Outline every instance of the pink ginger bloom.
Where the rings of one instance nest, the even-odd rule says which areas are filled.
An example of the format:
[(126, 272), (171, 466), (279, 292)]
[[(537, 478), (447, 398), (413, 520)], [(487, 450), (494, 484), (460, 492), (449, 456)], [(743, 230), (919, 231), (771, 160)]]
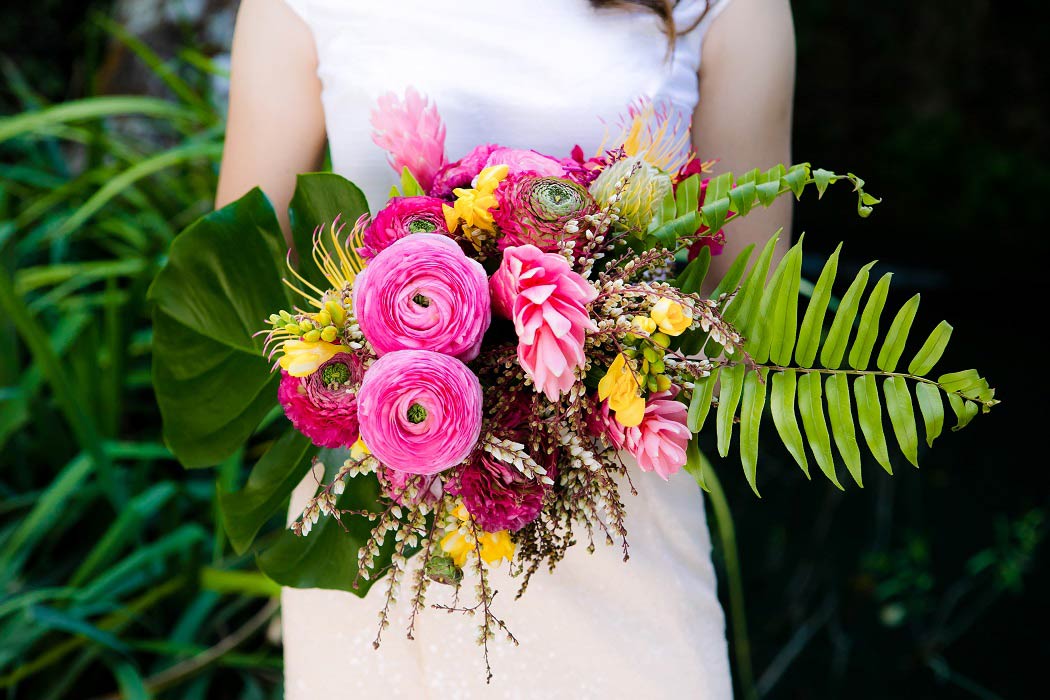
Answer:
[(351, 353), (338, 353), (306, 377), (294, 377), (283, 370), (278, 390), (278, 399), (286, 415), (296, 429), (311, 440), (317, 446), (329, 448), (351, 447), (359, 438), (358, 411), (355, 390), (360, 384), (363, 372), (359, 358)]
[(512, 175), (527, 172), (542, 176), (563, 177), (565, 173), (565, 168), (558, 160), (533, 150), (505, 148), (497, 148), (490, 153), (484, 167), (506, 164), (508, 168), (508, 174)]
[(446, 132), (445, 126), (435, 106), (413, 88), (409, 86), (402, 101), (395, 93), (389, 92), (379, 97), (376, 108), (371, 111), (371, 124), (373, 128), (373, 142), (388, 152), (388, 162), (399, 175), (406, 166), (425, 192), (430, 190), (435, 175), (446, 163), (444, 151)]
[(366, 259), (374, 258), (377, 254), (395, 242), (409, 235), (419, 233), (433, 233), (444, 235), (449, 233), (442, 210), (443, 200), (437, 198), (422, 196), (414, 197), (395, 197), (390, 199), (384, 208), (377, 213), (362, 236), (362, 246), (357, 251)]
[(468, 362), (478, 356), (483, 336), (491, 320), (487, 275), (480, 263), (467, 257), (455, 241), (445, 236), (428, 233), (418, 233), (399, 240), (380, 252), (355, 279), (353, 293), (355, 315), (365, 336), (378, 355), (402, 349), (423, 349), (450, 355)]
[(503, 530), (517, 531), (535, 519), (542, 508), (546, 487), (538, 481), (526, 479), (515, 467), (501, 462), (486, 452), (476, 460), (463, 468), (456, 478), (449, 482), (448, 493), (461, 496), (464, 505), (481, 529), (487, 532), (497, 532)]
[(491, 153), (498, 150), (502, 150), (500, 146), (493, 144), (484, 144), (476, 147), (461, 160), (446, 165), (438, 171), (428, 192), (430, 196), (448, 199), (452, 198), (454, 188), (470, 188), (474, 179), (484, 167)]
[(474, 450), (480, 436), (482, 417), (482, 389), (477, 376), (460, 361), (447, 355), (423, 350), (400, 350), (383, 355), (367, 369), (357, 397), (361, 437), (377, 460), (389, 468), (411, 474), (432, 475), (463, 462)]
[(532, 245), (507, 247), (500, 267), (490, 280), (494, 307), (497, 312), (513, 321), (518, 339), (518, 361), (532, 379), (537, 391), (541, 391), (553, 402), (576, 382), (575, 370), (584, 368), (586, 360), (583, 350), (586, 330), (594, 331), (598, 329), (588, 314), (586, 306), (597, 297), (597, 291), (581, 276), (572, 270), (567, 260), (558, 254), (544, 252)]
[(666, 480), (683, 467), (686, 461), (686, 451), (692, 435), (686, 425), (687, 409), (685, 405), (674, 398), (678, 390), (673, 386), (671, 391), (654, 393), (647, 398), (645, 413), (640, 425), (633, 427), (623, 427), (613, 416), (609, 415), (607, 402), (603, 402), (602, 411), (606, 425), (606, 434), (618, 449), (624, 449), (634, 457), (642, 471), (655, 472)]

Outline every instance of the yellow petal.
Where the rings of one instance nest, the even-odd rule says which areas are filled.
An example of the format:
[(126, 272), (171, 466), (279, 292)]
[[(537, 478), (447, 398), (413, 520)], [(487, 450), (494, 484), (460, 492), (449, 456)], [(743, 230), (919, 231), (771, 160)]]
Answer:
[(454, 231), (457, 226), (458, 226), (460, 218), (459, 214), (455, 208), (443, 203), (442, 205), (442, 209), (447, 227), (449, 231)]
[(637, 395), (622, 408), (615, 412), (615, 420), (625, 427), (636, 427), (643, 421), (646, 405), (645, 399)]
[(476, 189), (487, 194), (491, 194), (498, 186), (502, 180), (506, 178), (509, 171), (508, 165), (504, 164), (485, 167), (477, 176), (476, 185)]

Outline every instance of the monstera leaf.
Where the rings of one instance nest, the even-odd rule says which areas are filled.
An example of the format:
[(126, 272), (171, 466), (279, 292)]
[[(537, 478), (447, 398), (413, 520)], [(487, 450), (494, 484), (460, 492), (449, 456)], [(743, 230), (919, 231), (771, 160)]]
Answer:
[[(174, 240), (167, 262), (148, 291), (154, 314), (153, 380), (168, 446), (186, 468), (210, 467), (230, 457), (254, 435), (263, 419), (275, 409), (278, 378), (264, 352), (264, 339), (257, 334), (271, 313), (300, 304), (281, 280), (286, 276), (286, 248), (273, 207), (257, 188), (240, 199), (197, 220)], [(317, 450), (290, 426), (259, 458), (241, 491), (218, 496), (223, 521), (236, 552), (250, 551), (263, 527), (287, 507), (289, 494), (307, 472)], [(335, 537), (319, 528), (308, 538), (298, 538), (286, 531), (268, 539), (270, 546), (257, 553), (262, 567), (284, 585), (351, 589), (356, 573), (356, 552), (360, 542), (351, 537)], [(290, 211), (301, 255), (300, 274), (316, 283), (325, 284), (310, 256), (312, 228), (329, 224), (338, 216), (351, 224), (368, 211), (359, 189), (339, 176), (319, 173), (300, 176)], [(374, 479), (356, 478), (343, 498), (359, 509), (374, 507), (379, 488)], [(353, 592), (364, 596), (369, 582)], [(353, 533), (368, 525), (350, 524)]]
[[(700, 432), (715, 403), (717, 447), (720, 456), (727, 457), (737, 425), (741, 460), (747, 480), (757, 494), (757, 459), (763, 413), (768, 404), (778, 436), (808, 477), (810, 454), (826, 477), (842, 489), (835, 470), (836, 453), (858, 485), (862, 486), (862, 443), (876, 461), (892, 474), (887, 435), (892, 433), (905, 459), (918, 467), (919, 415), (928, 446), (943, 432), (945, 398), (957, 418), (956, 430), (962, 428), (980, 411), (987, 411), (998, 402), (987, 382), (974, 370), (930, 376), (950, 340), (951, 326), (944, 322), (935, 327), (904, 369), (899, 369), (919, 303), (919, 294), (906, 301), (886, 327), (883, 318), (892, 274), (884, 274), (865, 297), (874, 263), (864, 266), (847, 287), (829, 324), (825, 327), (838, 265), (838, 248), (828, 259), (799, 321), (802, 239), (793, 247), (769, 276), (776, 236), (772, 237), (744, 277), (753, 249), (748, 247), (737, 259), (712, 297), (737, 290), (725, 303), (724, 314), (746, 340), (744, 347), (754, 362), (752, 367), (734, 357), (694, 386), (689, 408), (688, 428)], [(708, 265), (704, 258), (696, 258), (675, 281), (683, 291), (698, 294)], [(711, 357), (720, 350), (702, 337), (682, 338), (682, 351), (692, 354), (703, 348)], [(703, 487), (703, 473), (691, 470)], [(714, 403), (715, 385), (719, 384), (718, 401)]]

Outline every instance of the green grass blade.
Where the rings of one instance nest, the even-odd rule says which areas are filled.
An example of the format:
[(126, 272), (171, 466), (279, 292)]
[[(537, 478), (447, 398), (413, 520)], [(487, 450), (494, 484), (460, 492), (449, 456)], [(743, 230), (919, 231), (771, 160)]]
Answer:
[(51, 127), (72, 122), (97, 119), (112, 116), (142, 116), (166, 120), (183, 121), (195, 121), (198, 115), (192, 110), (167, 100), (149, 97), (129, 96), (102, 96), (67, 102), (38, 111), (28, 112), (0, 119), (0, 143), (22, 135), (30, 134)]

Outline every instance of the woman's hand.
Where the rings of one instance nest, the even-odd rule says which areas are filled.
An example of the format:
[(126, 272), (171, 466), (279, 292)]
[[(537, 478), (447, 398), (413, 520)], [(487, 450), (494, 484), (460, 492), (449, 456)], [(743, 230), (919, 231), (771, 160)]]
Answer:
[(286, 237), (290, 241), (287, 207), (293, 193), (296, 174), (319, 169), (325, 145), (325, 130), (315, 46), (310, 30), (283, 0), (243, 0), (238, 13), (233, 41), (228, 121), (215, 207), (221, 207), (258, 185), (273, 203)]
[[(711, 24), (703, 43), (700, 76), (700, 97), (693, 119), (693, 144), (700, 157), (705, 159), (720, 158), (714, 169), (715, 173), (729, 171), (740, 174), (755, 167), (766, 169), (779, 163), (790, 164), (792, 115), (795, 74), (795, 38), (789, 0), (733, 0)], [(777, 258), (790, 247), (792, 204), (790, 196), (780, 197), (770, 208), (755, 208), (747, 217), (725, 227), (727, 241), (723, 255), (713, 258), (707, 288), (714, 288), (738, 253), (749, 244), (756, 243), (760, 246), (779, 228), (785, 229), (778, 244)]]

